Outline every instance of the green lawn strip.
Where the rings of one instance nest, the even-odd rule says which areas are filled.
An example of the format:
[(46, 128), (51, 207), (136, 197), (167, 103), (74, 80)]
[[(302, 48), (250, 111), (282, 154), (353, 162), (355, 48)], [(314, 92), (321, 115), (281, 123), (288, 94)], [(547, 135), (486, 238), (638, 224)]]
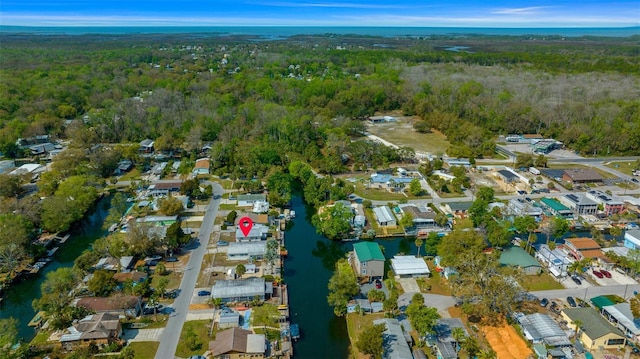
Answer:
[(159, 342), (151, 341), (147, 342), (132, 342), (127, 345), (134, 350), (134, 359), (152, 359), (155, 357), (157, 350), (159, 346)]
[(178, 345), (175, 355), (180, 357), (187, 358), (193, 355), (201, 355), (208, 350), (209, 342), (215, 338), (209, 336), (209, 332), (211, 321), (209, 320), (197, 320), (195, 321), (186, 321), (183, 326)]
[(636, 163), (632, 161), (622, 161), (618, 162), (606, 162), (605, 165), (606, 166), (619, 172), (623, 173), (627, 175), (632, 175), (632, 171), (636, 168)]
[(351, 345), (350, 344), (350, 349), (352, 354), (352, 358), (359, 358), (359, 352), (355, 345), (361, 332), (368, 327), (373, 325), (373, 321), (379, 319), (384, 318), (384, 313), (377, 313), (362, 315), (358, 313), (350, 313), (346, 315), (347, 327)]
[(118, 181), (131, 181), (140, 180), (140, 172), (137, 168), (133, 168), (132, 170), (128, 172), (118, 179)]
[(528, 275), (524, 276), (521, 284), (525, 290), (530, 291), (550, 290), (561, 289), (565, 288), (550, 275), (544, 272), (539, 275)]

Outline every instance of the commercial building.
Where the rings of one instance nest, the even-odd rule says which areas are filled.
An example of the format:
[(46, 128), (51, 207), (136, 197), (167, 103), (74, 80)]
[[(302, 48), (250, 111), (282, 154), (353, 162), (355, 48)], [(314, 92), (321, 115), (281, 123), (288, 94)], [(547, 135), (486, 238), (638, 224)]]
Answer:
[(590, 199), (603, 206), (603, 211), (605, 215), (609, 216), (614, 214), (621, 213), (624, 209), (624, 202), (599, 190), (591, 190), (586, 193), (586, 197)]
[(560, 198), (561, 202), (568, 206), (572, 210), (579, 215), (595, 215), (597, 212), (598, 204), (594, 201), (582, 194), (575, 194), (571, 193), (565, 195)]

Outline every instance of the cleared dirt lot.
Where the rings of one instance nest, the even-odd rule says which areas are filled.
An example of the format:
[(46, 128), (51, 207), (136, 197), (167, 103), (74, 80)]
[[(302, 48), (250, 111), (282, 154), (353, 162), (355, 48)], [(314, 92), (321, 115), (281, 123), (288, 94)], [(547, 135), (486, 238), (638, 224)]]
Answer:
[(498, 359), (523, 359), (528, 357), (533, 354), (531, 350), (520, 336), (518, 335), (513, 327), (506, 325), (498, 327), (492, 326), (483, 326), (481, 329), (486, 339), (496, 353)]

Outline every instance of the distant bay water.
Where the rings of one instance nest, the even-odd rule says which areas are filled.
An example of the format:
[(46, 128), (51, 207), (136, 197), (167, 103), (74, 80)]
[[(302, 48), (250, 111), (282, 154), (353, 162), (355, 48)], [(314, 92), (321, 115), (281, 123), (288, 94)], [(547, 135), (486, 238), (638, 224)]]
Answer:
[(267, 39), (285, 38), (297, 35), (326, 35), (330, 34), (343, 35), (351, 34), (364, 36), (387, 37), (416, 37), (458, 35), (527, 36), (557, 36), (572, 37), (591, 36), (614, 37), (627, 37), (640, 34), (640, 27), (608, 28), (485, 28), (463, 27), (299, 27), (295, 26), (233, 27), (172, 27), (142, 26), (120, 27), (50, 27), (0, 26), (0, 34), (18, 33), (40, 35), (77, 35), (94, 34), (115, 35), (138, 34), (198, 34), (212, 36), (235, 36), (240, 35), (261, 37)]

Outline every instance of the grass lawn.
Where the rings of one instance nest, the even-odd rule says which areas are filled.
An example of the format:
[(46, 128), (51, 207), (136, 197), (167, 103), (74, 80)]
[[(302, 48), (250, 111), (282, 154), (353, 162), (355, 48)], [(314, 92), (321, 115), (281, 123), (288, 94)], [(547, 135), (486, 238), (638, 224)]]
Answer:
[[(211, 285), (213, 281), (209, 269), (211, 266), (215, 256), (218, 254), (211, 254), (207, 253), (209, 254), (205, 254), (201, 267), (197, 281), (198, 286), (208, 285), (206, 286)], [(224, 253), (221, 254), (224, 255)]]
[(522, 285), (525, 290), (530, 291), (550, 290), (561, 289), (565, 288), (552, 277), (552, 276), (545, 272), (541, 273), (543, 274), (537, 275), (528, 275), (524, 276)]
[(354, 192), (356, 195), (365, 199), (381, 201), (394, 201), (416, 199), (425, 199), (432, 198), (428, 195), (418, 196), (413, 195), (406, 189), (406, 195), (402, 193), (398, 192), (390, 192), (385, 189), (377, 188), (367, 188), (366, 184), (360, 183), (356, 183)]
[(384, 318), (384, 313), (378, 313), (362, 315), (358, 313), (348, 313), (346, 317), (348, 331), (351, 344), (350, 346), (350, 350), (352, 354), (351, 358), (363, 359), (367, 359), (370, 357), (361, 353), (360, 353), (355, 345), (361, 332), (368, 327), (373, 325), (373, 321), (379, 319)]
[(219, 210), (235, 210), (239, 208), (236, 205), (232, 204), (227, 204), (221, 203), (219, 206)]
[(427, 264), (431, 272), (431, 278), (417, 278), (416, 280), (420, 288), (421, 292), (426, 293), (445, 295), (449, 296), (452, 295), (451, 289), (449, 288), (447, 280), (445, 278), (441, 277), (440, 273), (435, 270), (435, 266), (432, 259), (426, 259)]
[(177, 349), (175, 355), (180, 357), (187, 358), (193, 355), (202, 355), (208, 348), (209, 342), (215, 338), (209, 336), (209, 329), (211, 324), (211, 320), (198, 320), (196, 321), (186, 321), (183, 327)]
[(632, 175), (632, 171), (637, 167), (637, 163), (632, 161), (625, 161), (623, 162), (609, 162), (605, 163), (605, 167), (606, 166), (627, 175)]
[(160, 342), (154, 342), (150, 341), (148, 342), (132, 342), (127, 345), (134, 350), (134, 359), (153, 359), (157, 351)]
[[(279, 330), (278, 330), (267, 328), (266, 330), (266, 336), (268, 340), (272, 341), (280, 339), (281, 334)], [(265, 332), (264, 328), (256, 327), (258, 328), (254, 328), (255, 333), (258, 334), (264, 334)]]
[(173, 271), (173, 263), (163, 263), (170, 274), (163, 276), (157, 274), (153, 274), (151, 286), (155, 288), (158, 284), (159, 278), (164, 277), (168, 278), (169, 280), (166, 290), (169, 291), (173, 289), (179, 288), (182, 277), (182, 273)]
[(51, 334), (52, 333), (47, 330), (39, 330), (35, 337), (34, 337), (30, 343), (32, 345), (37, 345), (44, 344), (48, 342), (48, 339)]
[(139, 180), (140, 178), (140, 171), (137, 169), (139, 168), (133, 168), (132, 170), (128, 172), (118, 179), (120, 181), (128, 181)]
[(426, 134), (420, 133), (413, 129), (413, 120), (409, 118), (400, 118), (395, 122), (371, 125), (367, 126), (367, 131), (372, 134), (401, 147), (406, 146), (412, 147), (416, 152), (445, 153), (450, 144), (447, 140), (445, 135), (437, 131), (433, 130), (434, 132)]

